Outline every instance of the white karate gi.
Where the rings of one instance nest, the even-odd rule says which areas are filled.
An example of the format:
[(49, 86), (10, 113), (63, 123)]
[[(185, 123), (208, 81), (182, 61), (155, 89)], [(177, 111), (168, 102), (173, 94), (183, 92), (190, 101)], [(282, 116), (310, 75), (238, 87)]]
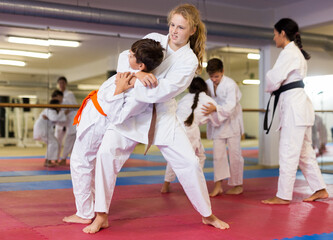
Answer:
[[(184, 127), (187, 135), (191, 143), (195, 153), (199, 160), (199, 163), (202, 169), (204, 168), (205, 158), (206, 160), (205, 151), (201, 139), (199, 125), (206, 124), (209, 120), (215, 126), (219, 126), (218, 114), (217, 116), (216, 112), (212, 113), (207, 116), (203, 115), (203, 105), (208, 105), (208, 103), (213, 103), (216, 107), (217, 103), (204, 92), (200, 92), (197, 106), (194, 111), (194, 117), (193, 122), (191, 126), (185, 126), (184, 122), (192, 112), (191, 106), (193, 105), (195, 94), (189, 93), (182, 98), (178, 103), (177, 112), (176, 111), (177, 116)], [(168, 163), (166, 167), (165, 177), (165, 181), (170, 182), (174, 181), (176, 176), (169, 163)]]
[[(57, 160), (58, 158), (59, 144), (57, 140), (54, 135), (54, 127), (56, 123), (62, 123), (66, 121), (66, 117), (64, 113), (65, 112), (60, 111), (59, 113), (54, 109), (48, 108), (43, 110), (34, 124), (33, 133), (33, 138), (36, 140), (42, 141), (46, 143), (47, 145), (46, 159), (49, 160)], [(48, 118), (47, 120), (43, 118), (43, 115), (47, 117)]]
[[(55, 131), (55, 135), (58, 140), (59, 144), (59, 158), (60, 154), (61, 154), (61, 159), (67, 159), (67, 157), (72, 151), (74, 143), (76, 136), (76, 128), (77, 127), (73, 126), (73, 121), (77, 111), (78, 110), (72, 109), (71, 110), (67, 115), (67, 121), (63, 124), (57, 124), (56, 127)], [(62, 104), (67, 104), (69, 105), (74, 104), (78, 104), (74, 95), (73, 92), (69, 91), (70, 90), (65, 90), (63, 93), (63, 100)], [(61, 152), (62, 143), (63, 143), (63, 148), (62, 155)], [(64, 111), (67, 109), (63, 109), (60, 111)], [(64, 137), (65, 138), (64, 143), (63, 142)], [(65, 126), (65, 130), (64, 132), (64, 128)]]
[(77, 127), (77, 132), (74, 147), (71, 156), (71, 174), (76, 205), (77, 210), (76, 215), (82, 218), (91, 219), (95, 216), (94, 207), (94, 180), (96, 155), (105, 132), (110, 122), (117, 124), (121, 123), (126, 119), (130, 117), (134, 114), (140, 114), (149, 104), (140, 104), (139, 108), (135, 107), (139, 104), (132, 96), (132, 90), (114, 96), (115, 86), (115, 80), (116, 76), (114, 75), (102, 84), (97, 94), (97, 100), (107, 117), (103, 116), (95, 107), (92, 101), (89, 99), (81, 114), (80, 122)]
[[(287, 200), (291, 200), (298, 164), (302, 171), (312, 191), (315, 191), (326, 188), (325, 184), (315, 157), (315, 152), (312, 147), (311, 138), (311, 127), (314, 123), (314, 110), (311, 102), (303, 88), (295, 88), (281, 93), (279, 100), (280, 118), (280, 122), (279, 127), (280, 131), (279, 152), (279, 165), (280, 163), (277, 197)], [(305, 59), (298, 47), (292, 41), (282, 50), (273, 68), (266, 73), (266, 91), (270, 93), (278, 89), (283, 85), (304, 79), (307, 71), (307, 64)]]
[[(215, 182), (228, 178), (228, 184), (232, 186), (243, 185), (243, 176), (244, 160), (242, 156), (240, 143), (241, 139), (241, 136), (244, 132), (242, 112), (242, 108), (240, 104), (241, 93), (236, 83), (230, 78), (224, 75), (217, 87), (215, 96), (213, 82), (209, 79), (205, 82), (207, 83), (210, 96), (218, 103), (216, 111), (219, 117), (222, 121), (218, 127), (214, 127), (209, 121), (207, 125), (207, 139), (213, 139), (214, 178)], [(229, 159), (229, 164), (228, 161), (227, 147), (228, 147)]]
[[(157, 145), (164, 157), (171, 165), (191, 202), (195, 208), (201, 215), (206, 217), (211, 215), (211, 207), (206, 184), (203, 172), (196, 157), (191, 144), (187, 137), (185, 132), (176, 116), (176, 100), (173, 98), (184, 91), (189, 85), (194, 75), (198, 64), (198, 60), (188, 44), (166, 57), (159, 67), (152, 72), (159, 78), (159, 83), (156, 88), (150, 89), (143, 86), (140, 81), (136, 81), (134, 89), (134, 96), (138, 102), (148, 103), (156, 103), (157, 120), (153, 144)], [(106, 132), (97, 155), (95, 181), (96, 192), (95, 207), (95, 212), (108, 212), (115, 185), (117, 175), (123, 165), (128, 158), (138, 142), (147, 144), (148, 140), (148, 132), (150, 125), (152, 114), (152, 104), (149, 104), (149, 107), (141, 114), (128, 119), (122, 124), (115, 126), (110, 124), (110, 126)], [(166, 50), (168, 47), (168, 37), (157, 33), (153, 33), (146, 36), (160, 42)]]

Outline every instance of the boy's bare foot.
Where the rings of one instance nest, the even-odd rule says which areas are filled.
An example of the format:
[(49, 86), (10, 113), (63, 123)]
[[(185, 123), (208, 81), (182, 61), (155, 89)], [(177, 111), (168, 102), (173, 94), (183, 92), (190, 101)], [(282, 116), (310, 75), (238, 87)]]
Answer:
[(217, 189), (213, 188), (215, 189), (211, 192), (209, 194), (210, 197), (214, 197), (222, 194), (223, 193), (223, 189)]
[(64, 222), (69, 223), (78, 223), (85, 224), (89, 224), (93, 221), (90, 219), (85, 219), (80, 217), (75, 214), (72, 214), (74, 215), (64, 217), (63, 220)]
[(290, 200), (285, 200), (275, 196), (275, 197), (268, 199), (260, 201), (265, 204), (274, 204), (285, 205), (290, 203)]
[(89, 225), (83, 229), (83, 232), (91, 234), (96, 233), (101, 229), (109, 227), (108, 220), (108, 215), (105, 213), (97, 213), (97, 215), (94, 221)]
[(210, 198), (211, 197), (214, 197), (223, 193), (222, 182), (223, 181), (219, 181), (215, 182), (213, 191), (209, 193)]
[(58, 163), (59, 166), (66, 166), (67, 162), (66, 164), (66, 159), (61, 159)]
[(326, 189), (322, 189), (320, 190), (319, 190), (312, 194), (310, 197), (303, 200), (305, 202), (309, 202), (314, 201), (320, 199), (325, 199), (329, 197), (329, 195)]
[(243, 189), (242, 185), (237, 185), (239, 186), (235, 186), (227, 191), (226, 194), (235, 195), (241, 194), (243, 191)]
[(44, 167), (54, 167), (58, 165), (54, 163), (50, 160), (48, 160), (46, 159), (44, 163)]
[(224, 222), (219, 219), (214, 215), (212, 214), (211, 216), (207, 217), (202, 217), (202, 222), (207, 225), (210, 225), (216, 228), (221, 229), (228, 229), (229, 227), (229, 225), (225, 222)]
[(161, 193), (169, 193), (170, 191), (170, 186), (169, 188), (170, 182), (165, 181), (161, 189)]

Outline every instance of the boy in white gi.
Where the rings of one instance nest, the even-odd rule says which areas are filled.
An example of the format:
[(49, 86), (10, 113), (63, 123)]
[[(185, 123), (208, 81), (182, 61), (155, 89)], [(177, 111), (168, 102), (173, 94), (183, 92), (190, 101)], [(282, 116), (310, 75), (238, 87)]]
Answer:
[[(56, 123), (62, 122), (66, 122), (66, 115), (67, 111), (62, 111), (58, 108), (47, 108), (42, 111), (39, 116), (34, 125), (33, 132), (33, 138), (36, 140), (42, 141), (47, 144), (47, 148), (46, 157), (44, 165), (46, 167), (53, 167), (57, 165), (55, 163), (58, 159), (59, 144), (54, 135), (54, 127)], [(60, 104), (61, 102), (55, 99), (50, 100), (50, 104)]]
[[(204, 168), (205, 158), (206, 160), (205, 151), (201, 139), (199, 125), (205, 124), (210, 120), (214, 127), (219, 125), (218, 115), (214, 112), (208, 115), (204, 115), (201, 108), (209, 103), (213, 103), (216, 107), (217, 104), (212, 98), (207, 95), (208, 91), (208, 87), (204, 80), (200, 77), (195, 77), (192, 81), (189, 87), (189, 93), (184, 96), (177, 104), (177, 116), (185, 126), (186, 133), (199, 160), (200, 165), (202, 169)], [(167, 193), (171, 190), (169, 186), (171, 182), (175, 180), (176, 176), (169, 163), (168, 163), (166, 167), (164, 183), (161, 190), (161, 193)]]
[[(64, 222), (86, 223), (90, 223), (94, 215), (94, 184), (95, 158), (105, 132), (110, 122), (117, 124), (121, 123), (128, 118), (145, 110), (149, 104), (141, 105), (137, 109), (137, 101), (131, 101), (131, 97), (125, 97), (123, 92), (128, 89), (133, 87), (134, 82), (129, 81), (134, 77), (130, 74), (119, 74), (113, 76), (103, 83), (98, 91), (92, 91), (83, 102), (73, 123), (77, 125), (77, 137), (74, 146), (71, 158), (71, 173), (77, 211), (76, 213), (63, 219)], [(144, 39), (136, 41), (131, 47), (131, 50), (122, 55), (126, 61), (125, 65), (131, 67), (131, 69), (136, 70), (149, 72), (156, 68), (162, 61), (163, 57), (163, 49), (159, 42), (149, 39)], [(118, 71), (122, 67), (118, 66)]]
[[(223, 192), (222, 183), (223, 179), (229, 178), (228, 185), (234, 186), (225, 193), (228, 194), (239, 194), (243, 192), (243, 174), (244, 160), (241, 153), (241, 144), (240, 146), (241, 137), (244, 132), (242, 113), (242, 109), (240, 103), (241, 93), (236, 83), (230, 78), (224, 75), (223, 63), (220, 59), (214, 58), (209, 60), (206, 70), (210, 78), (205, 82), (207, 83), (210, 96), (217, 102), (217, 106), (211, 104), (204, 106), (203, 109), (206, 115), (216, 111), (219, 116), (223, 120), (218, 127), (214, 127), (209, 121), (207, 125), (207, 139), (213, 139), (214, 179), (214, 188), (210, 195), (212, 197), (219, 195)], [(229, 164), (228, 161), (227, 147), (228, 147), (229, 159)]]

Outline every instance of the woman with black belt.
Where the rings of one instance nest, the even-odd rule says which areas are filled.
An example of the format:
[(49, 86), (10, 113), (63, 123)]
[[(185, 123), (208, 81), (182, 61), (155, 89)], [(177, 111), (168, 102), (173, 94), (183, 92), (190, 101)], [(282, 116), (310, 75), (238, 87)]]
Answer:
[(273, 68), (267, 72), (266, 79), (266, 92), (274, 94), (276, 98), (279, 96), (280, 119), (279, 163), (280, 167), (279, 171), (278, 190), (276, 196), (262, 201), (265, 204), (289, 204), (292, 199), (293, 189), (298, 166), (300, 167), (311, 189), (314, 193), (303, 201), (314, 201), (318, 199), (323, 199), (328, 197), (325, 184), (318, 165), (314, 149), (312, 148), (311, 129), (314, 123), (314, 110), (311, 102), (304, 90), (304, 85), (302, 81), (306, 76), (307, 70), (307, 65), (306, 61), (310, 58), (309, 54), (303, 50), (301, 39), (297, 23), (290, 18), (285, 18), (278, 21), (274, 27), (274, 39), (277, 48), (283, 48)]

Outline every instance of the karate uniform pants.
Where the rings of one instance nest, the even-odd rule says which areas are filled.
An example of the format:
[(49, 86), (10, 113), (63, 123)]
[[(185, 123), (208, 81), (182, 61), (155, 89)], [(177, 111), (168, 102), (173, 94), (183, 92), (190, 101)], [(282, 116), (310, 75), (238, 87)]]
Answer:
[[(55, 131), (55, 135), (58, 140), (59, 144), (59, 150), (58, 159), (59, 157), (62, 159), (67, 159), (68, 155), (71, 154), (75, 140), (76, 140), (76, 133), (69, 133), (67, 128), (66, 126), (66, 131), (63, 131), (63, 127), (57, 125)], [(62, 154), (61, 152), (62, 142), (63, 144), (63, 149)], [(64, 139), (65, 137), (65, 141)], [(64, 144), (63, 142), (64, 140)], [(61, 155), (61, 158), (60, 156)]]
[(295, 182), (298, 165), (310, 187), (313, 192), (326, 188), (326, 187), (317, 162), (315, 152), (312, 146), (312, 131), (311, 126), (296, 126), (290, 125), (281, 127), (279, 150), (279, 162), (280, 166), (279, 170), (278, 191), (276, 195), (278, 197), (285, 200), (291, 200), (292, 198), (294, 184)]
[[(164, 146), (158, 146), (165, 159), (168, 161), (175, 172), (186, 194), (194, 207), (202, 216), (207, 217), (212, 214), (210, 201), (206, 183), (203, 173), (196, 156), (183, 128), (177, 123), (175, 130), (174, 142), (170, 145)], [(137, 144), (137, 142), (123, 136), (114, 130), (107, 130), (105, 134), (101, 145), (97, 155), (95, 181), (96, 194), (95, 195), (95, 212), (103, 212), (108, 213), (115, 186), (117, 175)]]
[[(73, 191), (75, 198), (76, 208), (77, 210), (76, 215), (82, 218), (91, 219), (95, 216), (94, 207), (94, 198), (95, 186), (94, 182), (95, 176), (95, 168), (96, 156), (108, 123), (107, 118), (103, 116), (96, 110), (91, 101), (89, 101), (83, 111), (81, 116), (81, 120), (78, 128), (83, 127), (89, 122), (89, 118), (99, 118), (94, 124), (90, 126), (77, 136), (73, 149), (70, 160), (71, 175), (73, 186)], [(87, 119), (87, 114), (89, 114)]]
[(49, 131), (47, 136), (39, 138), (41, 140), (47, 144), (47, 148), (46, 157), (47, 160), (58, 160), (58, 154), (59, 144), (57, 139), (55, 138), (53, 130), (51, 131)]
[[(214, 182), (216, 182), (228, 178), (228, 184), (232, 186), (237, 186), (243, 184), (243, 178), (244, 160), (242, 156), (240, 143), (241, 139), (241, 136), (234, 136), (229, 138), (213, 139), (213, 152), (214, 174)], [(228, 152), (229, 154), (227, 154), (227, 146), (228, 148)], [(229, 163), (228, 160), (228, 155), (229, 155)]]
[[(169, 163), (167, 163), (166, 168), (164, 181), (168, 182), (172, 182), (176, 179), (176, 175), (174, 171), (172, 169)], [(201, 143), (201, 145), (200, 149), (196, 149), (195, 154), (198, 157), (199, 163), (202, 169), (204, 169), (204, 165), (206, 157), (205, 153), (204, 152), (204, 148)]]

